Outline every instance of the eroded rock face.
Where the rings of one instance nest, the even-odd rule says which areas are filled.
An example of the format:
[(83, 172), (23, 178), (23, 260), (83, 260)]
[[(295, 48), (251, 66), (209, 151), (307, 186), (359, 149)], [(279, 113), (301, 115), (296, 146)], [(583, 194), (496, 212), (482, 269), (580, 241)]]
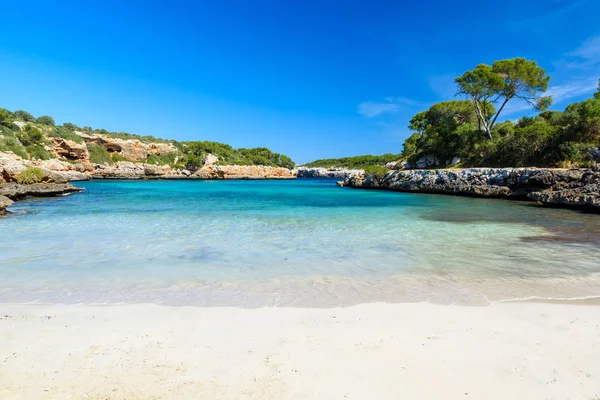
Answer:
[(352, 174), (357, 174), (363, 172), (363, 170), (352, 170), (340, 168), (321, 168), (301, 167), (296, 168), (298, 178), (327, 178), (344, 179)]
[(50, 183), (65, 183), (68, 181), (78, 181), (91, 179), (90, 175), (83, 173), (84, 169), (83, 165), (79, 164), (71, 164), (67, 162), (56, 160), (47, 160), (43, 161), (37, 160), (24, 160), (15, 154), (11, 153), (0, 152), (0, 183), (16, 182), (18, 175), (28, 167), (37, 167), (43, 170), (45, 175), (42, 181)]
[(18, 174), (26, 169), (26, 166), (21, 158), (11, 153), (0, 152), (0, 183), (11, 182), (16, 181), (16, 177)]
[(83, 162), (89, 162), (89, 154), (87, 148), (85, 144), (77, 143), (73, 141), (57, 137), (53, 137), (52, 142), (54, 146), (51, 150), (56, 156), (64, 158), (70, 160), (75, 160)]
[(74, 131), (87, 143), (99, 144), (105, 147), (109, 153), (118, 153), (125, 158), (134, 161), (143, 161), (147, 159), (149, 155), (162, 155), (178, 151), (171, 143), (145, 143), (135, 139), (123, 139), (113, 138), (103, 135), (97, 134), (91, 135), (78, 131)]
[(389, 171), (382, 180), (375, 180), (363, 174), (354, 174), (345, 179), (340, 185), (363, 188), (394, 190), (408, 192), (435, 193), (482, 197), (537, 200), (546, 205), (572, 207), (600, 212), (600, 172), (589, 170), (542, 169), (532, 168), (469, 168), (471, 169)]

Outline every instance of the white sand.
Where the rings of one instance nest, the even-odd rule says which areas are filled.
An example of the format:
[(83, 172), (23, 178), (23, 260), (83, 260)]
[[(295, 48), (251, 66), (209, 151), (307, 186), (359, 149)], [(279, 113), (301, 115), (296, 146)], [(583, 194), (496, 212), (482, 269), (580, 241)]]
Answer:
[(527, 302), (495, 305), (487, 308), (455, 307), (424, 304), (369, 304), (340, 309), (293, 309), (176, 308), (147, 305), (113, 306), (62, 306), (0, 305), (0, 398), (48, 399), (52, 398), (131, 399), (430, 399), (600, 399), (600, 307), (592, 305), (571, 305)]

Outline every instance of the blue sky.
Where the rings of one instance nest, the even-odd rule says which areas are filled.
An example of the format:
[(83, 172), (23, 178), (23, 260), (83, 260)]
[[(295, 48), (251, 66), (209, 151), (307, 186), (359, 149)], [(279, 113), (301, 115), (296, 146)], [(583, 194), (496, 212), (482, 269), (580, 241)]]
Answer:
[[(223, 1), (34, 1), (22, 0), (3, 4), (0, 28), (0, 106), (13, 110), (24, 109), (35, 115), (50, 114), (56, 121), (181, 140), (216, 140), (238, 147), (266, 146), (302, 162), (320, 158), (401, 152), (402, 142), (408, 135), (407, 122), (413, 114), (438, 101), (454, 98), (453, 78), (481, 63), (518, 56), (534, 59), (552, 75), (549, 93), (555, 96), (555, 110), (592, 95), (600, 77), (600, 0), (406, 1), (251, 0)], [(505, 118), (515, 118), (528, 111), (514, 104)]]

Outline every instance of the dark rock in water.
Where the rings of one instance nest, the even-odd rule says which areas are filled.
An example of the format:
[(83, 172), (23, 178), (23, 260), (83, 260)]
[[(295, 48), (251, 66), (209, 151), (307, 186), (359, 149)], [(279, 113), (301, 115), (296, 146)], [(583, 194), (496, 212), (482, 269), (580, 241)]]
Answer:
[(363, 173), (355, 173), (346, 178), (340, 185), (361, 188), (392, 190), (408, 192), (450, 194), (466, 196), (532, 200), (538, 201), (545, 205), (577, 208), (583, 210), (600, 212), (600, 172), (593, 170), (579, 170), (520, 168), (472, 168), (470, 169), (410, 170), (402, 171), (390, 171), (381, 179), (375, 179)]
[(0, 215), (2, 215), (6, 213), (6, 208), (12, 205), (13, 203), (13, 201), (7, 197), (2, 195), (0, 195)]
[(9, 183), (0, 185), (0, 197), (4, 196), (12, 200), (17, 200), (26, 197), (42, 197), (57, 196), (70, 193), (82, 191), (83, 189), (79, 188), (67, 183), (50, 183), (46, 184), (42, 183), (32, 184), (25, 184)]
[(592, 184), (571, 189), (553, 190), (546, 190), (539, 192), (535, 192), (528, 194), (529, 198), (539, 201), (546, 205), (565, 206), (581, 209), (588, 209), (591, 211), (600, 212), (600, 184)]

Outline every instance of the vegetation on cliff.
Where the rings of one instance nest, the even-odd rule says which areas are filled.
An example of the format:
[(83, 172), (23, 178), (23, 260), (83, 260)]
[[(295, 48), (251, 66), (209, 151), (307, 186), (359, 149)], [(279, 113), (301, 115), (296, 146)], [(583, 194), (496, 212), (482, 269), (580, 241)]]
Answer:
[[(265, 148), (244, 148), (236, 149), (226, 144), (208, 141), (191, 141), (181, 142), (156, 138), (152, 136), (143, 136), (120, 132), (110, 132), (103, 129), (94, 129), (90, 127), (80, 127), (69, 122), (56, 127), (54, 120), (49, 116), (41, 116), (37, 118), (23, 110), (12, 112), (6, 109), (0, 108), (0, 151), (9, 151), (23, 158), (46, 160), (58, 156), (52, 150), (56, 148), (53, 139), (62, 139), (86, 146), (80, 148), (89, 154), (89, 161), (98, 164), (111, 164), (118, 161), (132, 161), (160, 165), (168, 165), (181, 168), (196, 168), (203, 165), (206, 158), (211, 154), (218, 157), (217, 165), (258, 165), (291, 168), (295, 166), (294, 162), (288, 157)], [(102, 141), (90, 141), (90, 137), (101, 137), (119, 140), (133, 140), (145, 145), (160, 144), (167, 144), (168, 152), (150, 153), (142, 159), (127, 158), (124, 154)]]
[[(454, 100), (435, 104), (425, 111), (419, 112), (410, 120), (409, 127), (414, 133), (404, 142), (402, 157), (415, 166), (418, 160), (428, 159), (428, 167), (448, 165), (451, 161), (460, 159), (463, 166), (521, 167), (526, 166), (553, 167), (589, 166), (593, 161), (592, 150), (600, 147), (600, 96), (597, 92), (593, 98), (569, 105), (565, 111), (546, 111), (552, 100), (550, 96), (541, 96), (547, 89), (550, 78), (543, 69), (533, 61), (519, 58), (494, 62), (492, 66), (481, 65), (457, 78), (458, 94), (465, 96), (467, 100)], [(509, 120), (498, 123), (498, 117), (509, 102), (517, 102), (518, 106), (529, 106), (538, 111), (538, 115), (530, 117), (526, 116), (513, 122)]]
[(339, 158), (337, 159), (333, 158), (329, 159), (321, 159), (304, 164), (304, 166), (309, 167), (331, 168), (333, 167), (351, 169), (364, 169), (370, 166), (381, 166), (397, 160), (402, 156), (399, 154), (385, 154), (380, 156), (367, 155), (361, 156)]
[[(404, 142), (401, 154), (395, 155), (349, 157), (337, 159), (318, 160), (305, 165), (312, 167), (328, 167), (365, 168), (371, 165), (383, 166), (388, 162), (397, 160), (408, 161), (409, 166), (423, 168), (444, 167), (448, 165), (471, 167), (588, 167), (598, 161), (600, 154), (600, 81), (597, 91), (592, 98), (571, 104), (563, 111), (547, 111), (552, 102), (551, 96), (544, 96), (550, 80), (545, 70), (532, 61), (521, 58), (497, 61), (490, 66), (482, 64), (456, 78), (457, 94), (465, 99), (444, 101), (414, 115), (408, 125), (412, 133)], [(506, 114), (507, 105), (522, 109), (530, 108), (538, 112), (535, 116), (525, 116), (514, 121), (508, 120), (501, 122), (500, 116)]]

